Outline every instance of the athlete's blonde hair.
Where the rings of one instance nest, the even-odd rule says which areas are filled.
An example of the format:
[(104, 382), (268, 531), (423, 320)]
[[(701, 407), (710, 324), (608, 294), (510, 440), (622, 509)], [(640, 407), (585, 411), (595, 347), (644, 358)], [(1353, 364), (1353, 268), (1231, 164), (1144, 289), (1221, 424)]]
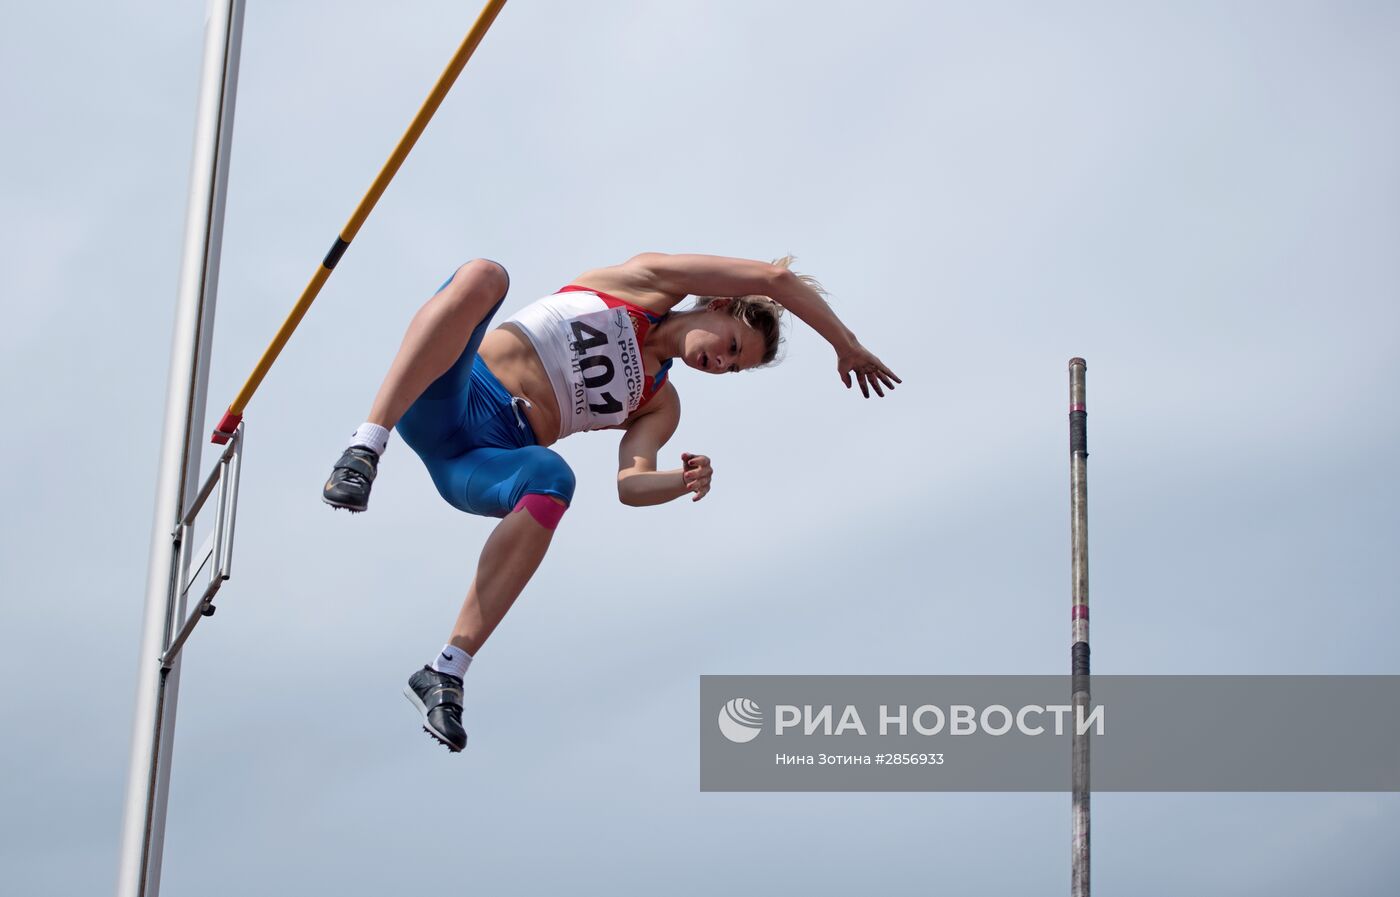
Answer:
[[(781, 321), (784, 311), (782, 306), (767, 296), (755, 295), (733, 297), (697, 297), (693, 309), (704, 310), (720, 298), (729, 300), (722, 310), (759, 332), (764, 339), (764, 352), (757, 367), (767, 366), (777, 362), (780, 349), (784, 342)], [(825, 299), (829, 294), (814, 276), (793, 272), (798, 279)], [(790, 270), (795, 257), (790, 254), (772, 261), (773, 265)]]

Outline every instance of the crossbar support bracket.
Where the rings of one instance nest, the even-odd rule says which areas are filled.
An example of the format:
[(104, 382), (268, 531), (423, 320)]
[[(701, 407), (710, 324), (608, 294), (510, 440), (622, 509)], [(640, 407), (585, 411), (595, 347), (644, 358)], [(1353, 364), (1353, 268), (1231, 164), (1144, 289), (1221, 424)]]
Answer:
[[(200, 488), (193, 501), (171, 534), (174, 545), (174, 565), (172, 571), (170, 600), (173, 611), (168, 618), (174, 622), (189, 606), (189, 611), (173, 635), (167, 634), (168, 644), (159, 662), (162, 670), (170, 670), (180, 651), (202, 618), (214, 615), (213, 600), (223, 583), (230, 578), (237, 505), (242, 459), (243, 427), (240, 423), (234, 430), (217, 463)], [(195, 519), (217, 490), (214, 530), (197, 552), (192, 551), (191, 542)], [(207, 569), (208, 577), (196, 602), (190, 608), (189, 595), (197, 580)]]

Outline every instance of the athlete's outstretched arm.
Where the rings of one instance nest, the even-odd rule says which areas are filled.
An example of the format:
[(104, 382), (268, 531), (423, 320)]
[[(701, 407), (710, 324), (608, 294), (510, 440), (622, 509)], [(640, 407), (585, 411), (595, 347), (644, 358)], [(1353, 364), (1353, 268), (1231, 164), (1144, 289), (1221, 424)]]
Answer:
[(679, 398), (674, 387), (668, 382), (651, 401), (647, 413), (632, 417), (624, 426), (624, 434), (619, 447), (619, 471), (617, 480), (619, 499), (629, 506), (649, 506), (668, 502), (688, 493), (694, 493), (694, 502), (709, 492), (712, 471), (708, 457), (683, 452), (681, 469), (656, 471), (657, 456), (661, 448), (675, 432), (680, 416)]
[(867, 398), (871, 388), (882, 397), (885, 389), (894, 389), (900, 378), (863, 345), (843, 323), (818, 291), (789, 269), (760, 261), (694, 254), (643, 253), (612, 269), (606, 269), (635, 288), (664, 293), (678, 301), (686, 295), (723, 296), (763, 295), (771, 298), (816, 330), (837, 352), (838, 373), (847, 387), (851, 387), (853, 374)]

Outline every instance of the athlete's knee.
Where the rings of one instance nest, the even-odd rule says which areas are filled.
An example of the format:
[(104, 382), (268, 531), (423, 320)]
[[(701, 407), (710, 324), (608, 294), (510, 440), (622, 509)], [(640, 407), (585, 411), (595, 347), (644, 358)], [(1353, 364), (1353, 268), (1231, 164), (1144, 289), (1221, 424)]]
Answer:
[(529, 446), (518, 450), (525, 458), (521, 466), (520, 489), (521, 494), (514, 507), (515, 512), (526, 510), (540, 526), (550, 530), (555, 529), (572, 499), (576, 483), (574, 474), (565, 461), (555, 452), (539, 446)]
[(518, 459), (517, 498), (512, 511), (526, 510), (541, 525), (551, 530), (555, 528), (572, 499), (576, 483), (573, 472), (562, 458), (550, 449), (538, 446), (528, 446), (515, 450)]
[(472, 287), (479, 287), (490, 294), (494, 298), (504, 297), (509, 287), (509, 275), (503, 265), (492, 260), (477, 257), (459, 267), (454, 277), (469, 281)]
[(519, 479), (521, 495), (536, 494), (558, 497), (566, 507), (572, 500), (576, 484), (574, 473), (562, 457), (550, 449), (538, 446), (528, 446), (517, 450), (522, 456)]

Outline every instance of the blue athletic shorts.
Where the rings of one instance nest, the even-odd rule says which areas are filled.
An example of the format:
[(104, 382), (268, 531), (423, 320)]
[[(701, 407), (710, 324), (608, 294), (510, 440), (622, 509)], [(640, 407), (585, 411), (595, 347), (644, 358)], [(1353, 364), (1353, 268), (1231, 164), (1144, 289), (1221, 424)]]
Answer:
[(526, 493), (555, 496), (567, 505), (572, 498), (575, 483), (572, 471), (558, 454), (537, 444), (535, 435), (523, 414), (517, 415), (511, 396), (477, 354), (491, 321), (505, 300), (501, 298), (474, 330), (464, 350), (451, 367), (425, 390), (400, 420), (396, 428), (407, 445), (421, 458), (442, 497), (459, 510), (483, 516), (505, 517)]

